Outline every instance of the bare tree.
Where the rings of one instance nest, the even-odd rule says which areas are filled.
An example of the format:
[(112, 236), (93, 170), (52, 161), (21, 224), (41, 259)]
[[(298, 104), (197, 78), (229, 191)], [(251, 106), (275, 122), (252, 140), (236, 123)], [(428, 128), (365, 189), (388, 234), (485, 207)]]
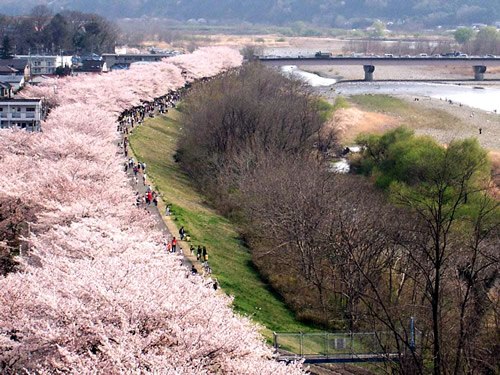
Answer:
[(34, 206), (28, 204), (21, 199), (13, 199), (10, 197), (3, 195), (0, 198), (0, 275), (15, 271), (16, 263), (12, 257), (19, 254), (21, 248), (27, 249), (25, 239), (28, 235), (28, 223), (36, 221)]
[[(401, 186), (396, 192), (397, 199), (401, 204), (410, 208), (419, 219), (422, 224), (419, 230), (420, 240), (408, 247), (407, 255), (415, 269), (420, 270), (419, 276), (423, 277), (425, 283), (423, 293), (431, 308), (433, 367), (434, 375), (446, 373), (445, 369), (449, 364), (445, 365), (443, 343), (443, 335), (444, 329), (443, 316), (445, 312), (443, 308), (443, 300), (448, 293), (447, 286), (449, 281), (450, 269), (453, 269), (455, 255), (462, 242), (456, 234), (464, 218), (462, 211), (470, 199), (476, 199), (477, 195), (481, 196), (482, 192), (478, 187), (478, 177), (488, 164), (485, 152), (474, 148), (478, 146), (471, 141), (454, 142), (443, 152), (440, 160), (436, 160), (434, 165), (420, 175), (423, 179), (414, 184), (411, 189)], [(418, 175), (412, 178), (418, 180)]]
[(186, 171), (198, 180), (206, 191), (212, 187), (219, 196), (220, 186), (214, 185), (219, 179), (222, 170), (236, 177), (255, 164), (268, 153), (273, 154), (277, 152), (292, 157), (311, 154), (315, 146), (327, 149), (332, 139), (321, 134), (321, 130), (323, 121), (315, 105), (317, 98), (305, 89), (302, 83), (286, 79), (277, 72), (265, 68), (259, 64), (248, 64), (239, 70), (227, 73), (220, 78), (195, 87), (183, 106), (182, 124), (185, 130), (180, 143), (179, 157)]

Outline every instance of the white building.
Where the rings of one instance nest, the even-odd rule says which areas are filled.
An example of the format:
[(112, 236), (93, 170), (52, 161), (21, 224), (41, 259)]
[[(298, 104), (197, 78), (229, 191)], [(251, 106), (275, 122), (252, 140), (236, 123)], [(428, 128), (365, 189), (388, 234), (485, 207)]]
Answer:
[(174, 52), (169, 52), (167, 53), (158, 53), (136, 54), (103, 54), (102, 57), (108, 69), (112, 70), (119, 69), (128, 68), (132, 63), (143, 62), (158, 62), (165, 58), (174, 56)]
[(40, 125), (45, 116), (44, 110), (42, 104), (42, 99), (5, 99), (0, 101), (0, 129), (11, 128), (16, 127), (20, 129), (25, 129), (29, 131), (40, 131)]
[(17, 58), (27, 59), (30, 65), (32, 75), (54, 75), (57, 67), (72, 66), (71, 56), (52, 55), (18, 55)]

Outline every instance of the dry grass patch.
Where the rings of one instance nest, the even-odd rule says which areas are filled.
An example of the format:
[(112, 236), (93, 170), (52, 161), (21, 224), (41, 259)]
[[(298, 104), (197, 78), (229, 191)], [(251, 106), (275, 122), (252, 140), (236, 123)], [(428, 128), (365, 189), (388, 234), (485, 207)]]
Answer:
[(466, 129), (466, 125), (460, 118), (440, 109), (430, 108), (426, 108), (416, 104), (400, 99), (386, 95), (357, 95), (351, 97), (350, 100), (357, 105), (358, 108), (365, 111), (371, 111), (383, 114), (390, 117), (397, 119), (399, 125), (404, 125), (411, 128), (416, 129), (455, 130)]

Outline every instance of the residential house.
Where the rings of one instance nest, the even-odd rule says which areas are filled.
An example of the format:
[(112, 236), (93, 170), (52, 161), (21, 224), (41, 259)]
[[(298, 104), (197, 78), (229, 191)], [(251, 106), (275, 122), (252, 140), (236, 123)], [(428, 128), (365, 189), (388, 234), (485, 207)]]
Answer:
[(24, 76), (25, 80), (28, 80), (30, 76), (30, 66), (27, 59), (15, 58), (11, 59), (0, 59), (0, 77), (17, 75)]
[(4, 84), (9, 85), (13, 93), (15, 93), (20, 90), (24, 86), (25, 82), (25, 79), (23, 75), (7, 75), (3, 76), (0, 76), (0, 84)]
[(9, 83), (5, 83), (0, 81), (0, 100), (4, 99), (8, 99), (12, 97), (13, 93), (12, 87)]
[(73, 71), (76, 73), (100, 73), (104, 71), (106, 71), (105, 62), (101, 60), (82, 60), (74, 67)]

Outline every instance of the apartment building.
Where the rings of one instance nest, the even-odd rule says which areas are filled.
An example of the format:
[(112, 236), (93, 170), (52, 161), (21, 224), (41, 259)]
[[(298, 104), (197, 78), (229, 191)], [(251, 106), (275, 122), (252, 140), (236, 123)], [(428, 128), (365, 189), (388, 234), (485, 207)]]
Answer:
[(42, 103), (42, 99), (0, 99), (0, 129), (12, 128), (16, 127), (20, 129), (25, 129), (29, 131), (41, 131), (41, 121), (44, 119), (45, 115), (44, 109)]
[(51, 75), (55, 74), (57, 67), (62, 66), (62, 67), (67, 66), (71, 67), (72, 63), (71, 60), (71, 56), (49, 55), (18, 55), (16, 58), (27, 59), (30, 65), (32, 75)]

